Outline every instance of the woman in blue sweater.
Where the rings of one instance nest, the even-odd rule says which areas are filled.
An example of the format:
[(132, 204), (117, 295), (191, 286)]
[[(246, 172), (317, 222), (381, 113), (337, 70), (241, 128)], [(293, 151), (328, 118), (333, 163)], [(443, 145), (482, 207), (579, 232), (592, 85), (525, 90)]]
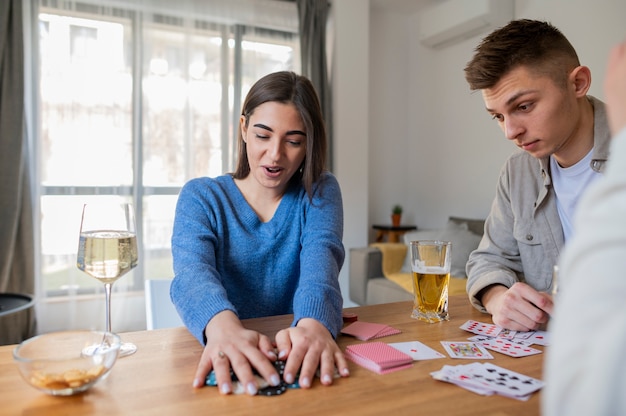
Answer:
[[(245, 100), (240, 121), (238, 165), (234, 174), (190, 180), (182, 189), (177, 204), (172, 241), (175, 276), (171, 288), (171, 298), (188, 329), (205, 347), (195, 374), (194, 387), (202, 387), (208, 374), (213, 368), (221, 394), (233, 392), (230, 374), (231, 367), (248, 394), (255, 395), (259, 387), (253, 374), (252, 367), (271, 385), (277, 386), (281, 381), (272, 363), (277, 359), (286, 360), (284, 382), (293, 383), (299, 370), (300, 387), (309, 388), (318, 367), (322, 384), (331, 385), (336, 367), (343, 377), (349, 374), (346, 361), (335, 340), (342, 326), (342, 298), (337, 277), (346, 255), (342, 244), (343, 212), (340, 188), (334, 176), (324, 169), (327, 143), (324, 123), (316, 93), (309, 80), (290, 72), (276, 72), (263, 77), (252, 86)], [(243, 327), (240, 319), (294, 313), (292, 325), (276, 334), (275, 344), (266, 336)]]

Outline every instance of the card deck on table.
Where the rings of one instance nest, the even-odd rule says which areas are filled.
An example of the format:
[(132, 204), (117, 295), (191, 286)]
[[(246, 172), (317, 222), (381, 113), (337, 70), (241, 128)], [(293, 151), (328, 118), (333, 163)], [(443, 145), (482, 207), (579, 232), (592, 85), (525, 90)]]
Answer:
[(495, 365), (490, 363), (476, 363), (477, 365), (474, 370), (469, 373), (471, 378), (493, 390), (497, 393), (509, 396), (525, 396), (543, 387), (543, 383), (539, 380)]
[(542, 353), (542, 351), (528, 346), (513, 342), (503, 338), (491, 338), (479, 342), (480, 345), (490, 350), (514, 357), (522, 357)]
[(479, 394), (489, 395), (494, 393), (508, 397), (515, 398), (519, 400), (527, 400), (532, 393), (542, 388), (544, 384), (542, 381), (489, 363), (472, 363), (467, 365), (453, 366), (445, 366), (439, 371), (430, 373), (435, 379), (452, 383)]
[(485, 348), (474, 342), (452, 341), (441, 341), (441, 343), (450, 356), (451, 358), (470, 359), (493, 359), (493, 357)]
[(360, 340), (365, 341), (372, 339), (401, 333), (401, 331), (388, 325), (382, 324), (359, 321), (357, 321), (348, 325), (341, 330), (342, 334), (353, 336)]
[(346, 347), (345, 354), (346, 358), (363, 367), (380, 374), (384, 374), (395, 371), (412, 367), (413, 363), (412, 357), (382, 342), (370, 342), (372, 343), (357, 344)]
[[(518, 344), (529, 345), (536, 344), (546, 346), (549, 344), (549, 333), (541, 330), (524, 332), (504, 329), (492, 324), (478, 322), (478, 321), (469, 320), (459, 327), (471, 333), (473, 333), (477, 335), (468, 339), (475, 342), (490, 338), (502, 338)], [(477, 337), (484, 337), (482, 339)]]

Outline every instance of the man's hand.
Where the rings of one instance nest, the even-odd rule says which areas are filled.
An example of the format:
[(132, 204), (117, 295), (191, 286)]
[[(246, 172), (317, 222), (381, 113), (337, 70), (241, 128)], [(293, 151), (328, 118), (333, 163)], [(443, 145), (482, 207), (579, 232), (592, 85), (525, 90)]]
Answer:
[(538, 292), (527, 284), (517, 282), (510, 288), (500, 285), (495, 285), (487, 289), (483, 295), (481, 300), (484, 306), (491, 315), (494, 323), (500, 327), (512, 330), (522, 331), (537, 330), (548, 322), (553, 310), (553, 304), (552, 297), (546, 293)]

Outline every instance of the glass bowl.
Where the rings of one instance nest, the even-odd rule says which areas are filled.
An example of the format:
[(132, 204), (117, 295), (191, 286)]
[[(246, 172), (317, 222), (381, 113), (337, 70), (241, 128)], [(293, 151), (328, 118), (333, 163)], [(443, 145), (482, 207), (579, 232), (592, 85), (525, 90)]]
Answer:
[(37, 389), (51, 395), (67, 396), (86, 391), (100, 380), (106, 377), (116, 362), (121, 344), (120, 337), (114, 333), (80, 330), (55, 332), (36, 336), (24, 341), (15, 348), (13, 352), (14, 359), (24, 380)]

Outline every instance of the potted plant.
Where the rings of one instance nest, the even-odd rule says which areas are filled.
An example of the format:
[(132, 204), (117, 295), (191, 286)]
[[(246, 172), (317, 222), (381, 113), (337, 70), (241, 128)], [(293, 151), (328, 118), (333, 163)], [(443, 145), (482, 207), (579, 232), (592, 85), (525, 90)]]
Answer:
[(392, 222), (392, 226), (395, 227), (401, 226), (400, 225), (403, 209), (401, 205), (394, 205), (392, 209), (392, 216), (391, 214)]

